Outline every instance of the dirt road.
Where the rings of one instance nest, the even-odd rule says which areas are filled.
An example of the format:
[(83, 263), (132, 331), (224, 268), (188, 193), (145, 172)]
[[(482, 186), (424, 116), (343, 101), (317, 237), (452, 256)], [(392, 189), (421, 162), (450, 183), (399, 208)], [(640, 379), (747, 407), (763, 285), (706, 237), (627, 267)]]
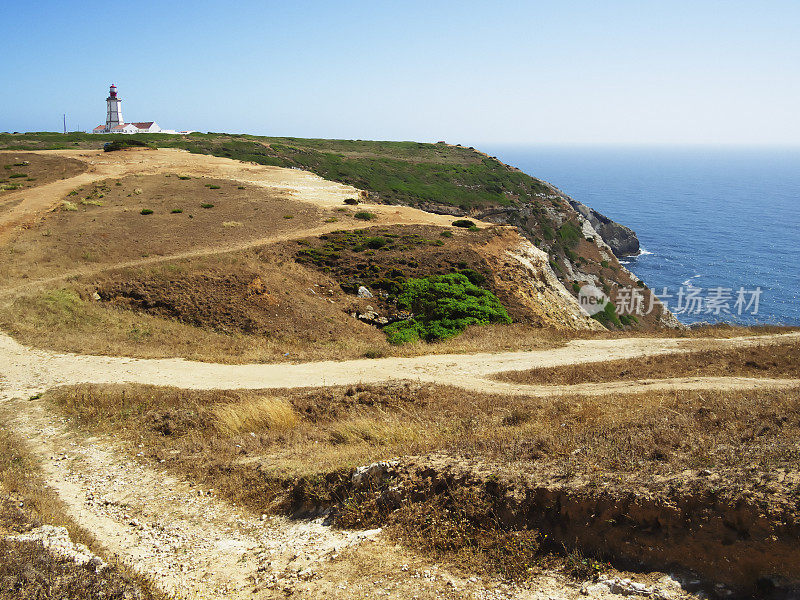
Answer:
[[(227, 365), (187, 361), (183, 359), (143, 359), (65, 354), (26, 348), (5, 334), (0, 334), (0, 389), (39, 392), (54, 386), (82, 383), (134, 383), (173, 386), (188, 389), (255, 389), (311, 387), (373, 383), (395, 380), (410, 380), (451, 385), (469, 390), (538, 395), (601, 390), (603, 386), (533, 386), (493, 381), (486, 378), (500, 372), (690, 351), (693, 347), (729, 348), (800, 339), (800, 332), (779, 335), (712, 340), (656, 338), (638, 338), (599, 340), (574, 340), (560, 348), (548, 350), (462, 355), (431, 355), (407, 358), (362, 359), (338, 362), (332, 361), (292, 364)], [(694, 377), (665, 385), (720, 389), (728, 383), (737, 386), (796, 385), (787, 381), (781, 385), (769, 380)], [(628, 392), (654, 388), (654, 382), (623, 384)]]

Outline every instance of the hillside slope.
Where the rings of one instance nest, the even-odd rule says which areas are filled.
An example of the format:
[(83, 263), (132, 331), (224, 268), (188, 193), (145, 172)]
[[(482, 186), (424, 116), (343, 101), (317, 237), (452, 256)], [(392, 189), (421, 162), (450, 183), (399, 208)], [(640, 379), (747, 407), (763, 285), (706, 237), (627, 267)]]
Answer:
[[(441, 143), (393, 142), (286, 138), (211, 133), (183, 136), (157, 135), (131, 136), (161, 147), (182, 148), (194, 153), (216, 155), (264, 165), (300, 168), (311, 171), (322, 177), (369, 191), (371, 201), (415, 206), (431, 212), (479, 218), (501, 224), (513, 225), (538, 248), (547, 253), (551, 267), (561, 282), (575, 297), (583, 284), (591, 284), (602, 290), (614, 304), (622, 294), (639, 296), (645, 314), (621, 319), (615, 314), (601, 315), (604, 324), (612, 328), (646, 329), (681, 326), (673, 315), (664, 309), (647, 286), (620, 264), (611, 247), (632, 251), (634, 247), (628, 235), (624, 244), (613, 237), (622, 229), (613, 227), (604, 232), (608, 224), (599, 220), (595, 211), (576, 209), (577, 203), (553, 186), (472, 148)], [(30, 134), (0, 134), (0, 148), (29, 149), (66, 148), (97, 148), (115, 136), (34, 133)]]

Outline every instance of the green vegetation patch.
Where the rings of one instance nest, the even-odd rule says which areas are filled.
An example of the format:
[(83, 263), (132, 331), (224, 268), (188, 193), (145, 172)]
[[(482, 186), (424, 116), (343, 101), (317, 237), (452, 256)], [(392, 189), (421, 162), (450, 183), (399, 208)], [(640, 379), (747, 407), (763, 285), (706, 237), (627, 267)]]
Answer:
[(558, 236), (561, 242), (568, 248), (572, 248), (576, 246), (583, 237), (581, 229), (571, 222), (566, 222), (558, 229)]
[(132, 148), (152, 148), (145, 140), (128, 137), (123, 139), (115, 139), (104, 144), (103, 148), (105, 152), (117, 151)]
[(607, 302), (605, 305), (603, 310), (591, 316), (606, 327), (614, 326), (618, 328), (622, 328), (622, 323), (619, 316), (617, 314), (615, 305), (611, 302)]
[(397, 344), (422, 339), (429, 342), (446, 339), (459, 334), (470, 325), (485, 325), (491, 323), (511, 323), (511, 318), (496, 296), (489, 291), (474, 284), (464, 275), (459, 273), (454, 273), (418, 279), (409, 279), (405, 284), (397, 300), (398, 307), (408, 310), (414, 315), (411, 319), (391, 324), (384, 328), (390, 343)]

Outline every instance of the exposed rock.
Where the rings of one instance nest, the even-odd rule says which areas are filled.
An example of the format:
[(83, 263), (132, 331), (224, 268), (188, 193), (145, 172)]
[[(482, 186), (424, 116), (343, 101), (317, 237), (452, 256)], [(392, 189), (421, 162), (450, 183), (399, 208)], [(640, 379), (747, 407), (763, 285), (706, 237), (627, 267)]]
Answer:
[(43, 546), (55, 555), (69, 559), (80, 565), (88, 564), (94, 566), (97, 572), (107, 567), (106, 563), (84, 545), (79, 543), (73, 543), (66, 528), (52, 525), (43, 525), (27, 533), (7, 537), (7, 539), (23, 542), (41, 542)]
[(602, 239), (611, 249), (615, 256), (619, 257), (637, 255), (640, 250), (640, 243), (634, 231), (627, 227), (612, 220), (595, 210), (571, 198), (566, 198), (571, 207), (591, 224), (593, 228)]
[(388, 473), (398, 465), (399, 461), (395, 460), (378, 462), (356, 468), (351, 476), (351, 482), (357, 488), (367, 484), (376, 484), (381, 483)]
[(369, 289), (362, 285), (358, 287), (357, 293), (358, 297), (363, 298), (373, 298), (373, 294), (371, 293)]
[(524, 305), (539, 326), (578, 330), (602, 330), (603, 326), (583, 311), (575, 297), (570, 294), (555, 274), (550, 266), (547, 254), (535, 246), (512, 228), (503, 228), (491, 242), (475, 249), (484, 257), (491, 269), (494, 287), (506, 302), (515, 302)]

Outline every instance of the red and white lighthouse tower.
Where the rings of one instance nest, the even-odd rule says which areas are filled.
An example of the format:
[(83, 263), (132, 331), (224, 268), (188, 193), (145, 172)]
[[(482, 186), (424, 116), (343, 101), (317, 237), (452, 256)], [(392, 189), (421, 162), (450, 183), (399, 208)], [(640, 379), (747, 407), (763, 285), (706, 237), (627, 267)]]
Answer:
[(117, 97), (117, 91), (116, 86), (112, 84), (110, 87), (109, 97), (107, 99), (107, 111), (106, 130), (110, 131), (115, 127), (124, 123), (121, 108), (121, 99)]

